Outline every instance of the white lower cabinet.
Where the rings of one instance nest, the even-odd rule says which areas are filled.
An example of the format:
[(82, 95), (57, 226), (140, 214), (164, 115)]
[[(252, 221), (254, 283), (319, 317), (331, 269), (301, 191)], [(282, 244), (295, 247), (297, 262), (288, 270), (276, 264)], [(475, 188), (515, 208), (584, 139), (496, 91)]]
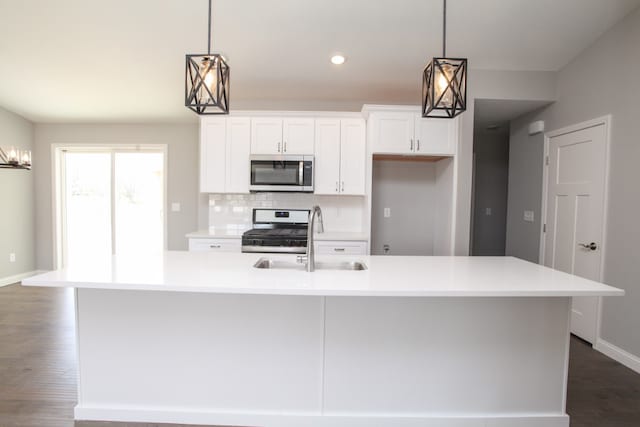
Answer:
[(315, 241), (314, 244), (316, 254), (321, 255), (339, 255), (343, 254), (352, 255), (367, 255), (367, 241)]
[(198, 252), (196, 251), (217, 252), (241, 252), (241, 239), (220, 239), (198, 238), (189, 238), (189, 251)]

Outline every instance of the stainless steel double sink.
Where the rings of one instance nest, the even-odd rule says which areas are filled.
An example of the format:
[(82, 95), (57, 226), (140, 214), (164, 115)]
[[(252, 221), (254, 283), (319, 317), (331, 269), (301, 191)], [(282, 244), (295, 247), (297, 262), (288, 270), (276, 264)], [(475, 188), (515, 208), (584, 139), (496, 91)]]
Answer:
[[(278, 269), (301, 270), (305, 270), (305, 265), (300, 263), (271, 258), (261, 257), (253, 266), (254, 268), (263, 269)], [(324, 262), (315, 261), (315, 270), (335, 270), (358, 271), (367, 270), (367, 266), (363, 263), (358, 261), (350, 261)]]

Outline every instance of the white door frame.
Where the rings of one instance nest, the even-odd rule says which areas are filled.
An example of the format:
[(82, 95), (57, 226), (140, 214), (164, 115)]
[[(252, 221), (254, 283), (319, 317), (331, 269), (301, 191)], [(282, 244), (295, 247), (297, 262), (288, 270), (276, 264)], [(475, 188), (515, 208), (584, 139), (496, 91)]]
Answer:
[(163, 156), (163, 235), (163, 249), (167, 251), (168, 233), (167, 185), (168, 173), (168, 144), (94, 144), (90, 143), (84, 144), (65, 144), (55, 143), (51, 145), (51, 150), (52, 218), (52, 234), (53, 252), (52, 256), (54, 269), (61, 269), (63, 264), (62, 237), (64, 230), (62, 225), (64, 218), (62, 198), (64, 193), (62, 189), (63, 158), (62, 153), (66, 151), (80, 151), (85, 152), (98, 151), (145, 152), (143, 151), (162, 152)]
[[(546, 245), (545, 232), (547, 213), (547, 206), (548, 184), (549, 175), (547, 161), (549, 154), (549, 147), (551, 138), (601, 125), (605, 125), (605, 160), (603, 205), (603, 226), (599, 238), (600, 243), (599, 248), (601, 252), (600, 270), (599, 281), (603, 283), (604, 277), (604, 264), (607, 246), (606, 244), (607, 224), (609, 205), (608, 201), (609, 191), (610, 169), (610, 155), (611, 125), (612, 115), (607, 115), (582, 122), (545, 133), (544, 144), (543, 173), (543, 183), (540, 230), (540, 237), (539, 264), (544, 264)], [(596, 328), (596, 339), (593, 345), (595, 347), (600, 339), (602, 308), (602, 298), (598, 297), (598, 302)]]

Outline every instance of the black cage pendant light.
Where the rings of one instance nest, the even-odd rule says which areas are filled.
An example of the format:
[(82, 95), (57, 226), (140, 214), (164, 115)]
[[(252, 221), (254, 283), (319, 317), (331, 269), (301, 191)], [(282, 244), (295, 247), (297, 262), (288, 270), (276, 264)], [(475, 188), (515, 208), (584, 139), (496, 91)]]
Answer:
[(230, 68), (222, 55), (211, 52), (211, 32), (212, 10), (212, 1), (209, 0), (208, 29), (208, 47), (207, 54), (186, 54), (185, 105), (199, 115), (217, 114), (229, 114), (229, 82)]
[(466, 104), (467, 58), (446, 58), (446, 0), (443, 0), (443, 52), (440, 58), (434, 57), (430, 63), (426, 66), (423, 72), (422, 117), (454, 118), (466, 110)]

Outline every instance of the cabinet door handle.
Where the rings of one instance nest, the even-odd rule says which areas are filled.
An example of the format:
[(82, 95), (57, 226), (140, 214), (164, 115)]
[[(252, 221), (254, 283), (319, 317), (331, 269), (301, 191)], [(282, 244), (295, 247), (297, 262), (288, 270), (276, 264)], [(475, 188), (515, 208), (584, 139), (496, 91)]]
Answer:
[(342, 181), (341, 186), (341, 192), (344, 192), (344, 181)]
[(345, 250), (345, 248), (336, 248), (338, 247), (334, 248), (334, 251), (337, 252), (344, 252)]
[(414, 149), (414, 143), (413, 139), (410, 139), (410, 151), (413, 151)]
[(336, 186), (335, 191), (338, 192), (339, 192), (339, 183), (340, 182), (336, 181)]
[(221, 245), (217, 244), (218, 245), (212, 245), (214, 244), (210, 245), (210, 248), (213, 249), (217, 249), (221, 248)]
[(287, 145), (286, 140), (283, 144), (283, 151), (286, 152), (287, 150)]
[(420, 151), (420, 141), (421, 140), (417, 139), (417, 147), (416, 151)]
[(279, 141), (277, 144), (277, 152), (281, 152), (281, 147), (280, 149), (281, 144)]

